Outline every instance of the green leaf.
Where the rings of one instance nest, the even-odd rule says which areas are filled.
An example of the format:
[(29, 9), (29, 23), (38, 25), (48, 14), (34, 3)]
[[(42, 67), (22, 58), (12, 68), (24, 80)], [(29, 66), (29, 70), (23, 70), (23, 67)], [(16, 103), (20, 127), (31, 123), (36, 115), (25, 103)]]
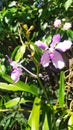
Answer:
[(15, 57), (15, 60), (18, 61), (22, 58), (25, 52), (26, 48), (25, 44), (24, 46), (23, 44), (18, 50)]
[(4, 125), (4, 130), (8, 129), (9, 124), (10, 126), (11, 118), (9, 118), (6, 122), (5, 127)]
[(51, 106), (50, 106), (46, 104), (44, 104), (42, 108), (42, 122), (43, 120), (42, 125), (42, 130), (52, 130), (53, 122), (52, 121), (52, 117), (51, 119), (52, 115), (53, 111), (52, 112)]
[(48, 120), (47, 113), (45, 113), (45, 117), (43, 125), (43, 129), (41, 130), (51, 130), (49, 129)]
[(29, 92), (37, 96), (38, 95), (37, 88), (36, 87), (32, 85), (30, 86), (27, 84), (22, 83), (18, 85), (9, 84), (3, 83), (0, 82), (0, 88), (3, 89), (11, 91), (24, 91)]
[(11, 83), (13, 84), (11, 84), (1, 83), (0, 81), (0, 88), (3, 89), (9, 90), (12, 91), (24, 91), (29, 92), (37, 96), (38, 96), (38, 88), (34, 85), (30, 85), (23, 83), (25, 82), (19, 81), (16, 83), (14, 83), (12, 79), (11, 80), (10, 76), (6, 75), (1, 76), (7, 81)]
[[(31, 128), (31, 130), (39, 130), (39, 124), (40, 114), (41, 100), (40, 98), (36, 97), (34, 101), (33, 107), (28, 121), (28, 124)], [(28, 130), (28, 129), (29, 128), (25, 129)]]
[(69, 39), (72, 40), (73, 40), (73, 31), (71, 30), (67, 30), (67, 34)]
[(48, 45), (49, 46), (51, 42), (52, 38), (52, 35), (47, 36), (47, 35), (43, 37), (42, 41)]
[(9, 7), (17, 6), (16, 5), (16, 1), (12, 1), (8, 6)]
[(18, 97), (13, 99), (12, 99), (7, 102), (4, 104), (6, 108), (9, 108), (21, 103), (28, 102), (30, 101), (28, 100), (24, 100), (26, 99)]
[(64, 5), (66, 12), (71, 5), (73, 1), (73, 0), (67, 0)]
[(72, 114), (69, 119), (68, 124), (68, 130), (73, 130), (73, 114)]
[(4, 75), (6, 71), (6, 67), (5, 66), (0, 64), (0, 75)]
[(59, 105), (62, 107), (64, 104), (64, 94), (65, 90), (64, 79), (64, 73), (65, 72), (61, 71), (60, 76), (60, 80), (59, 93)]
[(21, 46), (17, 46), (17, 48), (16, 46), (11, 55), (11, 59), (13, 59), (14, 58), (17, 51), (20, 47)]
[[(8, 84), (6, 83), (0, 82), (0, 89), (10, 90), (11, 91), (24, 91), (25, 89), (24, 88), (20, 86), (20, 87), (12, 84)], [(27, 87), (28, 87), (26, 84), (24, 85)]]

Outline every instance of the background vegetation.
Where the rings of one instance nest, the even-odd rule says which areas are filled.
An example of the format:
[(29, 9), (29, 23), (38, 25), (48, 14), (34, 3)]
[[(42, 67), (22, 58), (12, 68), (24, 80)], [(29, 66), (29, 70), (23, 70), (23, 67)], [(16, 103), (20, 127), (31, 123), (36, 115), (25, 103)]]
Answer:
[[(10, 0), (1, 0), (0, 3), (0, 130), (56, 130), (73, 130), (73, 47), (72, 45), (71, 49), (64, 54), (63, 53), (66, 66), (64, 69), (60, 70), (55, 68), (56, 67), (50, 66), (44, 69), (41, 65), (39, 69), (39, 67), (40, 57), (42, 53), (39, 48), (34, 45), (35, 41), (40, 40), (47, 43), (49, 45), (51, 41), (53, 35), (59, 33), (61, 34), (62, 42), (64, 39), (68, 39), (73, 42), (73, 1), (71, 0), (16, 0), (18, 1)], [(12, 80), (10, 76), (12, 69), (12, 68), (8, 60), (7, 55), (13, 60), (17, 62), (21, 61), (22, 59), (23, 63), (22, 62), (23, 66), (27, 69), (33, 73), (37, 75), (38, 79), (33, 77), (28, 73), (24, 70), (23, 74), (18, 82), (16, 83)], [(62, 27), (58, 28), (54, 28), (54, 22), (56, 18), (61, 20), (62, 22)], [(62, 29), (65, 22), (70, 22), (72, 25), (71, 29), (66, 30)], [(41, 76), (38, 75), (40, 74)]]

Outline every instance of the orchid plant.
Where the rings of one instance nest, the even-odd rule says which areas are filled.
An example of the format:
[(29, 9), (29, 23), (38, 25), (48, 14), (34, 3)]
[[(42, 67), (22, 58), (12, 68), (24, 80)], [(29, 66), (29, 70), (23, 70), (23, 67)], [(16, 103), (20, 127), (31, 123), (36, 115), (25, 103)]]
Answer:
[[(61, 69), (65, 67), (65, 63), (63, 58), (61, 54), (61, 52), (66, 52), (71, 47), (72, 43), (70, 40), (65, 40), (62, 42), (60, 42), (61, 38), (60, 34), (55, 34), (57, 35), (54, 35), (52, 39), (52, 43), (51, 43), (49, 48), (48, 45), (39, 40), (35, 42), (36, 47), (37, 46), (45, 52), (42, 54), (40, 64), (44, 67), (50, 66), (49, 65), (51, 61), (55, 67)], [(12, 81), (13, 79), (15, 83), (19, 81), (20, 80), (20, 76), (23, 74), (23, 70), (24, 70), (28, 73), (32, 75), (33, 77), (37, 78), (37, 76), (28, 70), (23, 66), (21, 65), (22, 61), (18, 63), (19, 62), (13, 61), (8, 57), (8, 62), (9, 60), (11, 67), (12, 65), (13, 71), (12, 70), (11, 75)]]
[[(46, 99), (45, 102), (46, 100), (45, 107), (43, 103), (43, 107), (42, 110), (41, 109), (41, 98), (36, 97), (34, 101), (33, 107), (29, 117), (28, 120), (28, 124), (31, 128), (31, 130), (33, 126), (33, 122), (34, 120), (35, 127), (36, 129), (34, 130), (37, 130), (39, 125), (40, 109), (42, 112), (44, 109), (45, 114), (44, 112), (45, 115), (46, 113), (47, 110), (47, 115), (49, 111), (49, 110), (51, 111), (51, 115), (54, 123), (55, 124), (54, 114), (53, 114), (55, 110), (54, 108), (55, 107), (51, 105), (49, 99), (48, 92), (44, 86), (41, 79), (40, 74), (40, 69), (41, 65), (44, 67), (48, 67), (50, 64), (51, 61), (52, 63), (55, 67), (56, 68), (61, 69), (65, 67), (65, 63), (62, 55), (61, 54), (62, 51), (63, 53), (70, 49), (72, 45), (72, 42), (69, 40), (65, 40), (61, 42), (61, 38), (60, 34), (57, 34), (52, 37), (52, 41), (50, 45), (49, 46), (45, 43), (43, 43), (43, 42), (39, 40), (35, 42), (35, 45), (39, 48), (43, 50), (42, 53), (43, 51), (43, 53), (40, 60), (40, 64), (38, 66), (35, 62), (36, 70), (37, 70), (36, 74), (34, 74), (27, 69), (22, 65), (23, 61), (24, 60), (18, 61), (14, 61), (12, 60), (7, 56), (9, 62), (12, 67), (11, 78), (14, 82), (15, 83), (18, 85), (19, 85), (20, 76), (23, 75), (23, 70), (27, 72), (28, 73), (37, 80), (41, 88), (42, 91), (43, 89), (43, 94), (44, 94)], [(59, 95), (58, 100), (59, 98), (59, 104), (62, 108), (64, 104), (64, 74), (62, 70), (60, 77), (60, 83), (61, 81), (59, 91), (60, 92)], [(47, 119), (46, 116), (44, 116), (44, 121), (45, 123), (45, 118), (46, 118), (47, 126), (50, 127), (48, 124), (48, 115), (47, 117)], [(32, 61), (34, 62), (35, 55), (33, 55)], [(36, 125), (36, 120), (38, 119), (37, 128)], [(36, 109), (38, 111), (37, 114), (37, 115), (32, 113), (36, 113)], [(31, 41), (30, 44), (28, 45), (30, 48)], [(54, 127), (56, 130), (56, 125)], [(30, 87), (29, 85), (29, 89), (30, 91)], [(60, 98), (61, 96), (62, 98), (62, 99)], [(47, 105), (50, 104), (49, 106)], [(33, 47), (35, 47), (34, 45)], [(32, 51), (31, 49), (30, 51)], [(43, 111), (42, 113), (43, 115)], [(50, 113), (49, 114), (50, 116)], [(53, 128), (53, 125), (52, 126)]]
[[(73, 72), (73, 65), (72, 61), (73, 53), (73, 49), (72, 45), (73, 37), (72, 23), (73, 19), (72, 12), (72, 0), (61, 1), (57, 0), (58, 1), (48, 0), (24, 0), (20, 0), (16, 1), (14, 0), (11, 2), (8, 0), (4, 0), (7, 1), (2, 5), (5, 7), (0, 10), (0, 77), (0, 129), (9, 130), (39, 130), (73, 130), (73, 101), (72, 97), (73, 83), (72, 81), (73, 77), (72, 70)], [(69, 60), (69, 66), (65, 67), (66, 63), (63, 56), (65, 53), (69, 54), (70, 59)], [(68, 37), (68, 39), (64, 38)], [(42, 40), (39, 39), (42, 38)], [(66, 58), (67, 61), (67, 57)]]

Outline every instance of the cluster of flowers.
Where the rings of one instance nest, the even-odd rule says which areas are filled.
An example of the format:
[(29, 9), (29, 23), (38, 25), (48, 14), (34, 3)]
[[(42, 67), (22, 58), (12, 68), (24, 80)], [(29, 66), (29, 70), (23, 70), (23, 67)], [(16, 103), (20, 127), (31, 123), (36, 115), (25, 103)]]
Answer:
[[(61, 52), (65, 52), (69, 49), (71, 48), (72, 44), (73, 43), (69, 40), (65, 40), (62, 42), (60, 42), (61, 38), (60, 34), (56, 34), (58, 35), (54, 35), (52, 38), (52, 41), (49, 47), (48, 46), (47, 44), (42, 42), (42, 41), (39, 40), (35, 42), (36, 47), (37, 46), (44, 51), (44, 52), (41, 57), (40, 64), (44, 67), (50, 66), (49, 65), (51, 61), (55, 67), (61, 69), (64, 67), (65, 67), (65, 63), (63, 58), (61, 54)], [(11, 73), (11, 77), (12, 79), (15, 83), (19, 81), (20, 79), (21, 74), (22, 76), (22, 69), (23, 69), (29, 73), (30, 74), (35, 76), (33, 77), (36, 77), (34, 73), (33, 75), (32, 72), (31, 72), (21, 65), (21, 63), (17, 63), (16, 61), (12, 61), (8, 56), (8, 59), (10, 63), (11, 67), (12, 65), (13, 71)], [(60, 19), (55, 19), (54, 24), (54, 26), (55, 28), (62, 27), (62, 23)], [(67, 30), (71, 28), (71, 23), (67, 22), (65, 24), (64, 22), (63, 29), (66, 30)]]
[[(62, 23), (63, 22), (59, 19), (55, 19), (54, 24), (55, 29), (56, 28), (61, 27)], [(66, 30), (70, 29), (72, 26), (70, 22), (65, 22), (63, 26), (63, 29)]]
[[(72, 42), (68, 40), (64, 40), (63, 42), (60, 42), (60, 34), (56, 34), (58, 35), (54, 35), (52, 39), (52, 43), (51, 43), (49, 48), (46, 43), (43, 43), (43, 42), (39, 40), (35, 42), (35, 45), (39, 47), (40, 49), (44, 50), (44, 53), (42, 54), (40, 64), (44, 67), (50, 66), (49, 65), (52, 60), (53, 65), (57, 68), (62, 69), (65, 65), (64, 59), (63, 58), (60, 52), (66, 52), (69, 48), (70, 50), (70, 48), (72, 44)], [(13, 71), (12, 70), (11, 75), (12, 81), (13, 79), (15, 83), (19, 81), (20, 79), (21, 74), (22, 76), (22, 69), (23, 69), (28, 72), (29, 72), (28, 70), (23, 67), (22, 67), (21, 63), (17, 63), (16, 61), (12, 61), (9, 57), (8, 59), (9, 60), (11, 67), (12, 65)]]

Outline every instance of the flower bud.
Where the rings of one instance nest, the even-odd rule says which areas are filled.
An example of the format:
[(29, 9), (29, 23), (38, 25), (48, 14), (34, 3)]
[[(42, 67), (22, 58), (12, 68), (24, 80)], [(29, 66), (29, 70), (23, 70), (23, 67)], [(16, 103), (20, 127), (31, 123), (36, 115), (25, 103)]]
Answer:
[(54, 27), (57, 28), (61, 26), (61, 20), (59, 19), (55, 19), (54, 23)]
[(66, 30), (70, 29), (72, 25), (70, 24), (72, 23), (66, 22), (63, 27), (64, 30)]
[(27, 24), (24, 24), (23, 27), (27, 32), (28, 28)]
[(32, 24), (29, 29), (29, 31), (33, 30), (34, 28), (34, 26)]

